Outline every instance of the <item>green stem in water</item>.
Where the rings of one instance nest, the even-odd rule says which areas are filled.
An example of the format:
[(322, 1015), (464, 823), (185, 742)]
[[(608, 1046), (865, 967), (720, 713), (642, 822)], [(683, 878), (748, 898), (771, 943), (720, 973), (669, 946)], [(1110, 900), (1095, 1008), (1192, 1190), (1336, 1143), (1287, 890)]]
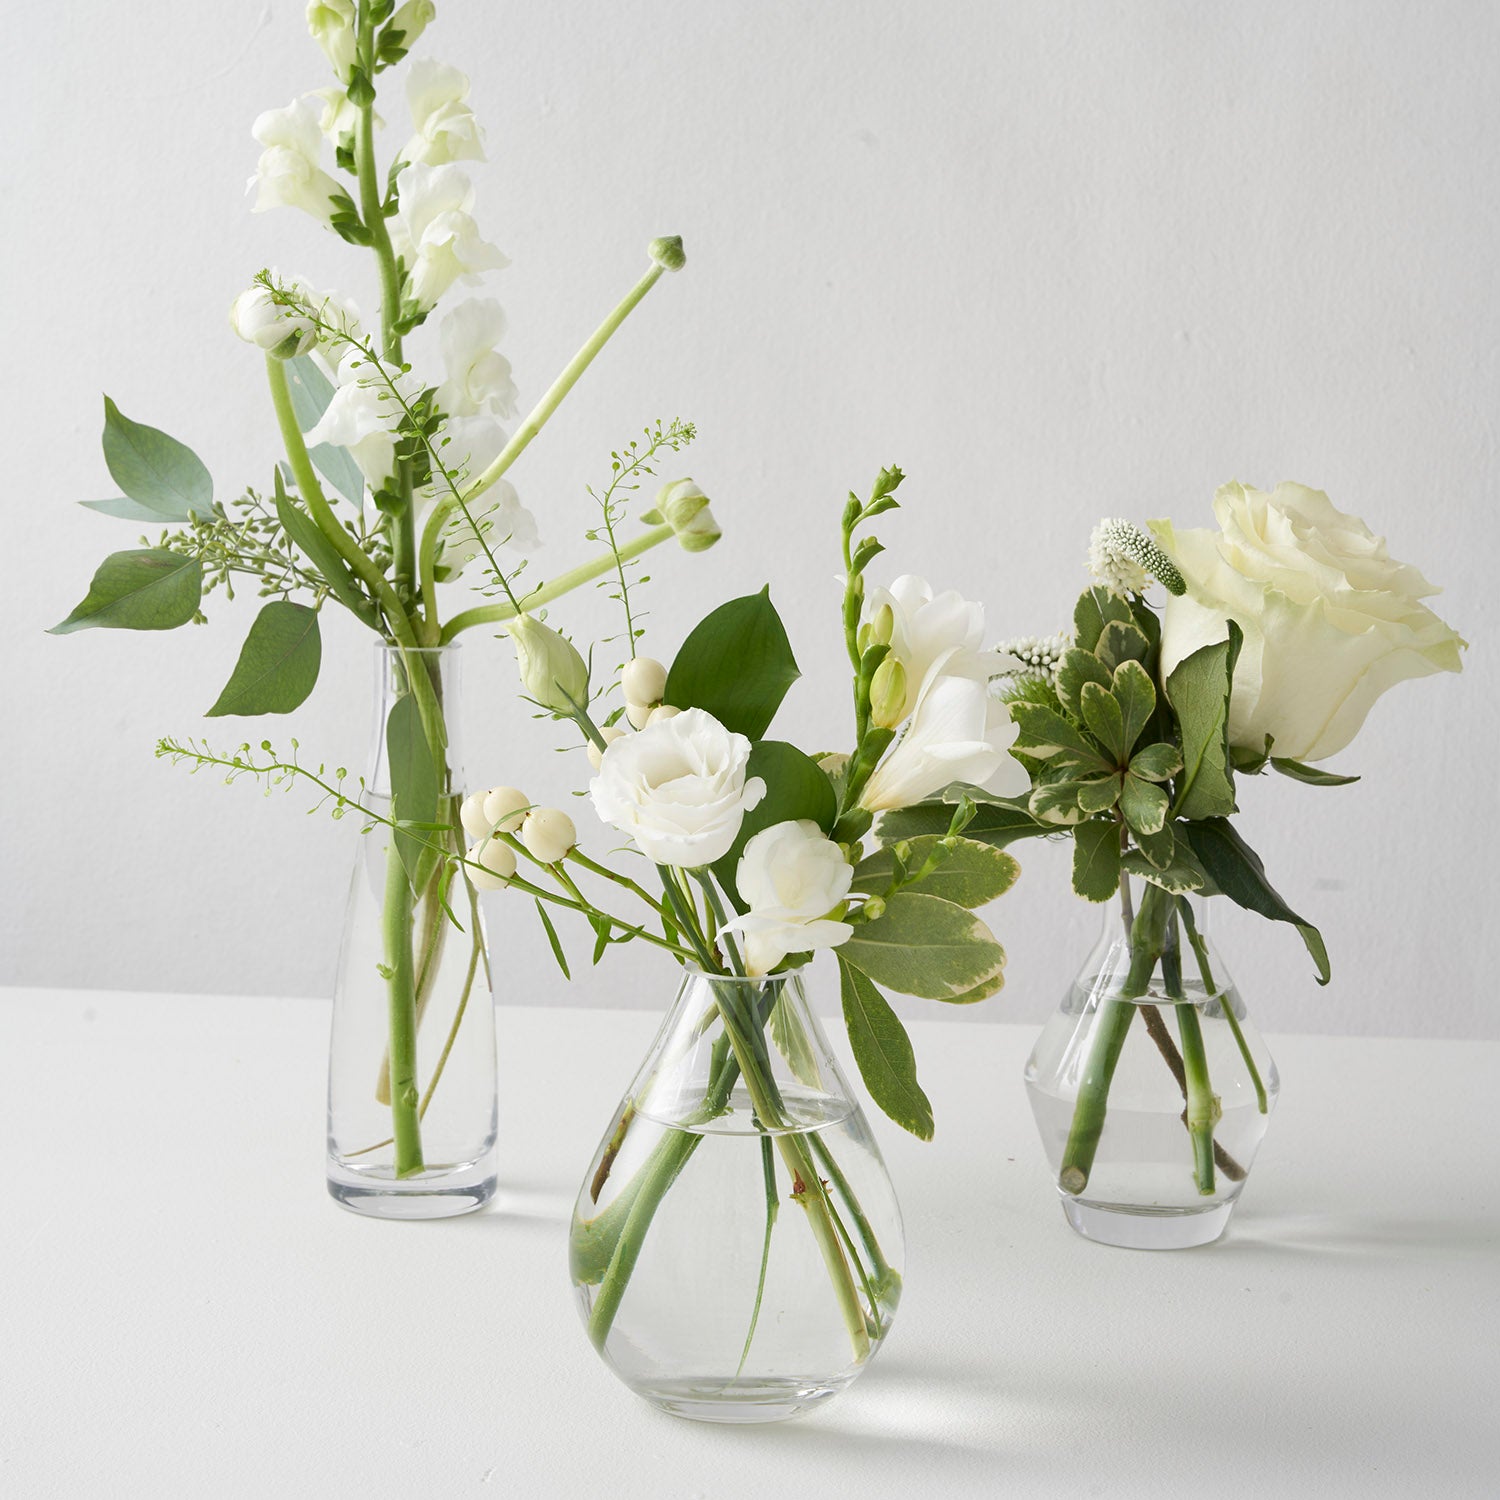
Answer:
[(1197, 1009), (1185, 996), (1182, 983), (1180, 944), (1175, 904), (1168, 920), (1168, 937), (1161, 960), (1163, 981), (1168, 997), (1174, 1001), (1181, 1041), (1182, 1083), (1186, 1093), (1185, 1123), (1192, 1145), (1194, 1161), (1194, 1179), (1201, 1196), (1212, 1196), (1216, 1190), (1213, 1134), (1218, 1110), (1209, 1079), (1206, 1051)]
[(1218, 999), (1220, 1007), (1234, 1037), (1255, 1090), (1258, 1112), (1264, 1115), (1268, 1112), (1268, 1097), (1264, 1083), (1228, 993), (1220, 994), (1212, 973), (1206, 943), (1197, 927), (1190, 903), (1186, 897), (1179, 896), (1177, 900), (1178, 908), (1196, 958), (1206, 997)]
[(745, 1341), (736, 1374), (736, 1379), (742, 1373), (749, 1354), (761, 1309), (768, 1269), (773, 1229), (778, 1215), (779, 1205), (772, 1145), (769, 1137), (763, 1137), (761, 1144), (762, 1163), (766, 1198), (766, 1218), (761, 1258), (754, 1303)]
[(398, 1179), (417, 1175), (424, 1165), (418, 1110), (419, 1100), (416, 1076), (416, 1010), (412, 955), (411, 890), (405, 869), (393, 845), (388, 849), (383, 919), (383, 929), (387, 971), (392, 1130), (395, 1153), (394, 1169)]

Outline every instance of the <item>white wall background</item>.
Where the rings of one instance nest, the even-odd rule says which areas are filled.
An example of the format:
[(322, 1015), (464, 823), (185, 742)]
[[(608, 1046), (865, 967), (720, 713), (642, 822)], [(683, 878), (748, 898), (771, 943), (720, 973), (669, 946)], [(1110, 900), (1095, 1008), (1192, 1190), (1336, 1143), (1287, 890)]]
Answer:
[[(1500, 11), (1486, 3), (859, 3), (452, 3), (419, 46), (470, 71), (492, 158), (476, 170), (482, 226), (515, 260), (491, 285), (511, 312), (514, 369), (530, 400), (637, 275), (652, 235), (682, 233), (691, 265), (657, 289), (513, 475), (548, 537), (538, 577), (574, 561), (609, 450), (655, 416), (690, 416), (703, 434), (685, 467), (712, 492), (728, 538), (707, 556), (654, 555), (653, 640), (662, 657), (714, 600), (772, 582), (806, 673), (783, 712), (798, 741), (821, 748), (846, 736), (834, 572), (840, 499), (893, 460), (909, 471), (905, 510), (883, 527), (896, 563), (988, 601), (995, 635), (1057, 629), (1081, 586), (1088, 529), (1102, 513), (1207, 522), (1217, 483), (1294, 478), (1323, 487), (1448, 589), (1439, 608), (1476, 643), (1466, 675), (1405, 685), (1381, 703), (1345, 763), (1366, 779), (1338, 792), (1264, 779), (1244, 787), (1242, 826), (1286, 896), (1324, 927), (1335, 983), (1319, 992), (1295, 934), (1243, 916), (1220, 931), (1245, 993), (1268, 1029), (1500, 1036), (1487, 951), (1496, 796), (1495, 517)], [(268, 727), (198, 719), (228, 675), (255, 603), (215, 604), (208, 629), (48, 637), (106, 552), (134, 544), (136, 530), (71, 503), (114, 492), (98, 450), (100, 391), (198, 448), (224, 496), (268, 479), (275, 441), (258, 358), (227, 330), (227, 304), (264, 263), (376, 300), (360, 255), (290, 211), (252, 217), (244, 195), (254, 114), (328, 81), (296, 5), (150, 0), (137, 6), (25, 6), (7, 20), (8, 148), (0, 155), (7, 338), (1, 815), (3, 980), (23, 984), (259, 994), (329, 993), (353, 836), (289, 799), (187, 777), (152, 758), (159, 733), (291, 737), (330, 762), (360, 763), (369, 733), (367, 641), (341, 621), (325, 633), (324, 681), (303, 711)], [(1054, 1004), (1099, 920), (1069, 894), (1060, 850), (1031, 848), (1021, 884), (988, 914), (1012, 957), (995, 1018), (1040, 1019)], [(517, 703), (505, 647), (470, 636), (466, 704), (471, 776), (561, 800), (586, 774)], [(523, 910), (493, 904), (502, 1000), (659, 1005), (665, 976), (635, 956), (566, 987)], [(586, 639), (610, 622), (598, 597), (556, 616)], [(392, 147), (407, 131), (400, 95), (383, 104)]]

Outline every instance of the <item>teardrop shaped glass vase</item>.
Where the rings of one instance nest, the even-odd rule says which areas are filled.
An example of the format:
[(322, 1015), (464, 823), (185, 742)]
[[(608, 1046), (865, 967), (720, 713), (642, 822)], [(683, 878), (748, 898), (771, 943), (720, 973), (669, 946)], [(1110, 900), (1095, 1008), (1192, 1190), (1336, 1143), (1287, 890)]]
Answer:
[(1082, 1237), (1108, 1244), (1143, 1249), (1187, 1248), (1210, 1243), (1226, 1228), (1269, 1122), (1279, 1089), (1277, 1070), (1219, 954), (1208, 938), (1209, 901), (1140, 884), (1132, 908), (1128, 883), (1121, 901), (1106, 906), (1102, 935), (1035, 1047), (1024, 1072), (1028, 1094), (1068, 1222)]
[(829, 1399), (855, 1379), (880, 1347), (899, 1301), (904, 1245), (900, 1213), (883, 1160), (806, 997), (801, 971), (760, 980), (713, 976), (689, 970), (649, 1054), (608, 1127), (583, 1183), (571, 1227), (571, 1271), (587, 1331), (607, 1365), (632, 1389), (670, 1414), (702, 1420), (747, 1423), (787, 1418)]

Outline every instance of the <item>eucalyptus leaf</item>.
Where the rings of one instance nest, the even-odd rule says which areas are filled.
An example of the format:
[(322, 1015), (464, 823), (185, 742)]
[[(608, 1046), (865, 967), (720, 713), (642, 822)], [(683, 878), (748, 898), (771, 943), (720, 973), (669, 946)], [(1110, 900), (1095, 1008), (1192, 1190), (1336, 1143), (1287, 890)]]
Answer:
[(840, 955), (841, 1003), (854, 1057), (872, 1098), (893, 1121), (922, 1140), (931, 1140), (935, 1126), (930, 1102), (917, 1081), (913, 1049), (904, 1027), (874, 982)]
[(186, 523), (194, 516), (207, 519), (212, 511), (213, 485), (206, 467), (190, 448), (160, 430), (133, 421), (122, 414), (110, 397), (104, 396), (105, 424), (101, 444), (108, 469), (124, 495), (152, 513), (157, 520)]
[(106, 515), (141, 523), (152, 524), (188, 522), (189, 516), (170, 513), (163, 509), (143, 504), (128, 497), (122, 496), (107, 499), (77, 502), (82, 506)]
[[(408, 691), (397, 699), (387, 720), (386, 745), (393, 800), (393, 818), (415, 824), (430, 823), (436, 820), (440, 791), (438, 766), (433, 748), (428, 741), (415, 695)], [(423, 841), (402, 828), (394, 832), (397, 851), (414, 886), (417, 882), (418, 868), (426, 847)], [(411, 670), (426, 670), (418, 661)]]
[(1177, 664), (1165, 683), (1165, 691), (1179, 724), (1184, 768), (1177, 782), (1175, 815), (1191, 819), (1227, 816), (1236, 810), (1228, 734), (1228, 710), (1234, 667), (1242, 638), (1238, 625), (1230, 620), (1228, 639), (1201, 647)]
[[(970, 910), (982, 907), (1006, 892), (1020, 873), (1015, 858), (982, 841), (959, 836), (950, 851), (925, 877), (903, 888), (937, 896)], [(855, 870), (851, 889), (864, 893), (885, 895), (899, 874), (890, 847), (879, 849), (861, 861)], [(943, 841), (942, 837), (929, 835), (911, 840), (906, 863), (907, 871), (918, 871)]]
[(853, 936), (839, 949), (840, 958), (880, 985), (900, 993), (941, 1000), (952, 999), (989, 980), (1004, 967), (1004, 953), (984, 923), (963, 908), (935, 896), (911, 892), (899, 892), (888, 899), (882, 916), (874, 921), (856, 925)]
[(196, 615), (201, 597), (202, 571), (198, 560), (162, 548), (118, 552), (105, 559), (93, 576), (87, 595), (62, 622), (50, 629), (49, 633), (64, 634), (87, 628), (118, 628), (140, 630), (172, 629), (187, 623)]
[(316, 683), (321, 663), (321, 642), (317, 611), (288, 600), (274, 600), (263, 606), (252, 625), (230, 679), (206, 716), (246, 716), (291, 712), (308, 697)]
[(1118, 825), (1114, 821), (1091, 820), (1080, 823), (1073, 831), (1074, 851), (1072, 881), (1074, 892), (1090, 902), (1101, 903), (1112, 898), (1118, 888), (1121, 862)]
[(800, 674), (783, 625), (771, 601), (768, 587), (758, 593), (729, 601), (715, 609), (687, 636), (669, 671), (663, 701), (679, 709), (702, 708), (727, 728), (757, 741), (764, 735), (788, 689)]

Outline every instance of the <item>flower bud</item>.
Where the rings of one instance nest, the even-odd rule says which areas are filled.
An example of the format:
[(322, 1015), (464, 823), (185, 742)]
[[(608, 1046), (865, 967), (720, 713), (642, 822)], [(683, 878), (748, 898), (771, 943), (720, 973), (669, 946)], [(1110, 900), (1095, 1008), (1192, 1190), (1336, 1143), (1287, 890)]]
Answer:
[(625, 665), (621, 678), (621, 685), (627, 703), (655, 705), (661, 702), (667, 679), (667, 671), (663, 664), (653, 658), (637, 657)]
[[(593, 769), (597, 771), (601, 768), (604, 752), (591, 739), (587, 745), (587, 755)], [(599, 732), (606, 743), (606, 747), (625, 735), (625, 731), (614, 725), (602, 727)]]
[(515, 833), (520, 824), (523, 813), (533, 805), (525, 793), (513, 787), (499, 786), (485, 793), (483, 806), (484, 834), (495, 832)]
[(540, 705), (558, 715), (567, 716), (588, 701), (588, 669), (578, 651), (564, 637), (524, 612), (511, 623), (509, 632), (516, 651), (518, 669), (526, 693)]
[(317, 343), (317, 329), (310, 319), (295, 309), (277, 303), (266, 287), (256, 284), (240, 294), (231, 306), (230, 321), (235, 333), (244, 340), (283, 359), (306, 352)]
[(407, 0), (395, 13), (384, 29), (387, 35), (401, 33), (400, 47), (408, 52), (435, 16), (436, 8), (432, 0)]
[(888, 729), (896, 728), (906, 716), (907, 682), (905, 669), (898, 658), (887, 656), (874, 671), (870, 687), (870, 706), (872, 722), (878, 727)]
[(577, 842), (576, 829), (572, 819), (562, 810), (554, 808), (536, 808), (526, 816), (520, 831), (520, 841), (533, 858), (544, 864), (556, 864)]
[(685, 264), (685, 254), (681, 236), (667, 236), (654, 239), (648, 247), (648, 252), (652, 260), (668, 270), (675, 271), (682, 269)]
[(662, 703), (653, 707), (647, 719), (647, 725), (656, 724), (680, 715), (681, 710), (669, 704)]
[(883, 602), (874, 612), (868, 626), (868, 645), (890, 645), (894, 631), (894, 613), (890, 604)]
[(347, 83), (356, 57), (355, 0), (311, 0), (305, 11), (309, 32), (326, 56), (338, 78)]
[(671, 525), (681, 546), (690, 553), (705, 550), (720, 538), (721, 532), (712, 514), (708, 498), (691, 478), (683, 478), (664, 485), (658, 493), (654, 506), (640, 517), (645, 523), (658, 525), (665, 523)]
[(470, 847), (466, 856), (468, 862), (465, 871), (472, 885), (478, 890), (497, 890), (503, 888), (516, 873), (517, 857), (509, 846), (497, 838), (489, 838)]
[(871, 895), (865, 901), (861, 909), (862, 914), (867, 921), (878, 921), (885, 914), (886, 906), (885, 899), (877, 895)]

